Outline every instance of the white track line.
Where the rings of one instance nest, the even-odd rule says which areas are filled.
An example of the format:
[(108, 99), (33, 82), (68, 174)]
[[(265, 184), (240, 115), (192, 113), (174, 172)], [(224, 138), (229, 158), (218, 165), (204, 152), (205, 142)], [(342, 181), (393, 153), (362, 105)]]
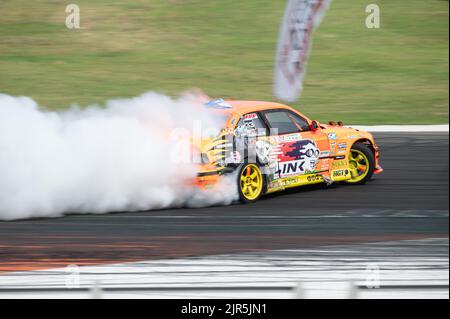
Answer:
[(362, 125), (348, 126), (353, 128), (365, 131), (374, 132), (449, 132), (449, 124), (442, 125), (388, 125), (368, 126)]

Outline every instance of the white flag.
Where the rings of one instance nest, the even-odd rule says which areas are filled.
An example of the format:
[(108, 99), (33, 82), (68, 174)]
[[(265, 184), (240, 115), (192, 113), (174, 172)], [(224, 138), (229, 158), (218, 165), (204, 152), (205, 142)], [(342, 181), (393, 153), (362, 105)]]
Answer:
[(277, 98), (288, 102), (292, 102), (297, 100), (301, 92), (306, 71), (306, 65), (311, 45), (312, 32), (319, 25), (326, 10), (329, 6), (331, 0), (288, 0), (287, 6), (280, 30), (277, 48), (275, 65), (274, 94)]

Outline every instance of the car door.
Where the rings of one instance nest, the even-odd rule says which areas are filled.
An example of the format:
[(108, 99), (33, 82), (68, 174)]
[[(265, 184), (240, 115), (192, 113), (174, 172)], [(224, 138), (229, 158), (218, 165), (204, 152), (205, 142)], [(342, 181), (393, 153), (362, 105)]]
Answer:
[(269, 134), (271, 138), (277, 145), (277, 156), (278, 168), (276, 172), (279, 178), (284, 178), (308, 174), (320, 173), (328, 177), (331, 165), (329, 156), (330, 154), (330, 146), (327, 135), (319, 129), (314, 131), (310, 130), (308, 121), (296, 113), (289, 110), (281, 109), (263, 111), (264, 118), (269, 128)]

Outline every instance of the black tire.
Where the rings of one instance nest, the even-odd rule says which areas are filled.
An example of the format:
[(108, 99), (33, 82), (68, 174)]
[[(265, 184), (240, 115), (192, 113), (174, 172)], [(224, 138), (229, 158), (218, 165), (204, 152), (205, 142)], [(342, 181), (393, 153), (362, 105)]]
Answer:
[(352, 151), (356, 151), (354, 153), (358, 152), (363, 153), (367, 160), (368, 168), (367, 174), (361, 180), (355, 181), (350, 180), (346, 181), (347, 183), (357, 185), (365, 184), (367, 181), (371, 179), (374, 173), (375, 167), (375, 159), (374, 155), (372, 151), (366, 144), (359, 142), (356, 143), (352, 145), (349, 156), (349, 161), (351, 161), (351, 159)]
[[(239, 201), (246, 204), (249, 203), (253, 203), (257, 201), (265, 192), (266, 188), (266, 178), (260, 165), (256, 163), (244, 163), (240, 165), (239, 166), (237, 170), (238, 173), (236, 179), (239, 195)], [(253, 165), (255, 167), (259, 170), (260, 178), (261, 185), (257, 195), (255, 198), (248, 198), (243, 192), (243, 190), (241, 184), (241, 177), (243, 173), (247, 168), (249, 165)]]

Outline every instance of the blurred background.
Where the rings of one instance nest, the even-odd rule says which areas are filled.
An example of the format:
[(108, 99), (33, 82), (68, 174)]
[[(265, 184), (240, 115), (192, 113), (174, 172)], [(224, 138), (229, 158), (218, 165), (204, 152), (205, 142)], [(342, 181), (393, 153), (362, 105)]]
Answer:
[[(179, 298), (183, 297), (256, 298), (448, 298), (449, 267), (448, 214), (448, 128), (434, 133), (414, 132), (375, 132), (375, 137), (381, 148), (383, 173), (365, 186), (313, 186), (270, 195), (254, 204), (199, 208), (154, 210), (103, 215), (92, 214), (14, 221), (0, 221), (0, 299), (32, 297), (86, 297), (91, 288), (96, 299), (102, 286), (106, 297)], [(130, 98), (152, 90), (175, 97), (188, 90), (202, 90), (211, 97), (277, 101), (272, 93), (275, 53), (279, 27), (288, 0), (0, 0), (0, 94), (31, 97), (48, 110), (62, 110), (74, 105), (86, 106), (117, 98)], [(293, 105), (311, 118), (324, 122), (341, 120), (348, 124), (448, 124), (449, 90), (449, 0), (334, 0), (315, 34), (302, 97)], [(62, 125), (51, 116), (21, 116), (29, 101), (5, 98), (0, 111), (0, 155), (0, 207), (9, 200), (29, 218), (42, 207), (60, 212), (62, 206), (81, 212), (92, 212), (104, 203), (135, 204), (141, 209), (140, 194), (172, 203), (159, 193), (174, 183), (170, 162), (164, 159), (168, 152), (152, 139), (126, 144), (135, 136), (129, 126), (101, 126), (101, 122), (89, 122), (91, 126)], [(366, 28), (366, 6), (377, 3), (381, 11), (381, 29)], [(66, 28), (66, 6), (73, 3), (80, 7), (81, 29)], [(49, 269), (68, 266), (81, 274), (81, 291), (67, 285), (67, 268)], [(381, 275), (381, 290), (366, 284), (373, 274)], [(139, 144), (147, 157), (139, 157), (126, 146)], [(171, 103), (156, 102), (157, 110), (169, 110)], [(147, 153), (145, 144), (159, 151)], [(148, 178), (147, 169), (159, 177)], [(143, 180), (156, 183), (152, 189)], [(183, 202), (175, 195), (172, 202)], [(25, 209), (23, 203), (34, 205)]]
[[(83, 106), (118, 97), (132, 97), (147, 91), (157, 91), (175, 96), (184, 91), (197, 88), (214, 97), (263, 100), (275, 100), (272, 94), (272, 84), (275, 49), (280, 23), (287, 1), (268, 0), (67, 0), (0, 0), (0, 92), (12, 95), (32, 96), (39, 104), (52, 109), (64, 109), (75, 103)], [(302, 96), (293, 106), (300, 109), (310, 117), (321, 121), (342, 120), (349, 124), (425, 124), (448, 123), (448, 52), (448, 0), (335, 0), (313, 38), (313, 46)], [(371, 3), (379, 4), (381, 11), (381, 29), (366, 29), (366, 6)], [(68, 29), (65, 25), (66, 16), (65, 7), (71, 3), (78, 5), (81, 11), (81, 29)]]

